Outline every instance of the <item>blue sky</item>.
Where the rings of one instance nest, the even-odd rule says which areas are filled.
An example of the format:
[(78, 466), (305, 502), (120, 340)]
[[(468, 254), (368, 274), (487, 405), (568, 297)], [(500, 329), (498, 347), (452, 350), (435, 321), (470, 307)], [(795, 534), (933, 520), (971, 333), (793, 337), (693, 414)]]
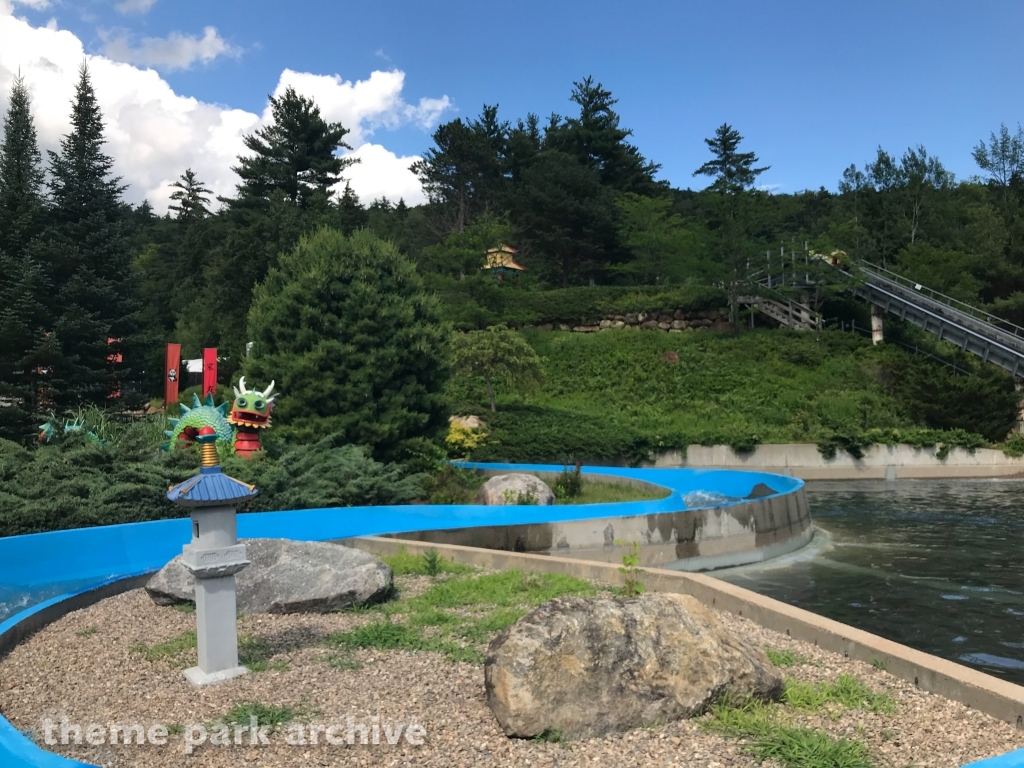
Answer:
[[(736, 126), (769, 170), (760, 180), (784, 192), (823, 186), (834, 190), (844, 167), (869, 161), (878, 145), (897, 153), (920, 142), (961, 179), (977, 172), (969, 151), (1002, 122), (1015, 128), (1021, 117), (1024, 2), (606, 2), (491, 2), (398, 0), (314, 2), (156, 0), (146, 12), (121, 13), (113, 0), (50, 0), (47, 8), (15, 7), (34, 26), (53, 18), (80, 39), (86, 52), (102, 54), (119, 34), (129, 46), (176, 33), (199, 36), (211, 25), (228, 52), (185, 69), (156, 68), (177, 94), (260, 114), (285, 69), (362, 81), (374, 70), (399, 70), (405, 74), (402, 93), (406, 101), (447, 96), (451, 104), (438, 119), (477, 115), (483, 103), (498, 103), (503, 118), (570, 111), (571, 82), (591, 74), (613, 92), (625, 126), (633, 130), (635, 143), (675, 187), (704, 186), (691, 172), (708, 157), (702, 140), (724, 121)], [(428, 128), (410, 121), (372, 131), (372, 139), (399, 156), (420, 155), (430, 144)], [(20, 0), (42, 6), (47, 0)]]

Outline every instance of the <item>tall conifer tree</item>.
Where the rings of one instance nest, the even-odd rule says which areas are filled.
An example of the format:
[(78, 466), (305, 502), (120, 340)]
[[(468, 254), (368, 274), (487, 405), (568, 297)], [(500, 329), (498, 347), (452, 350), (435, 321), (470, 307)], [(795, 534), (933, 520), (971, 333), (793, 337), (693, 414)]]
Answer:
[(30, 108), (30, 98), (24, 81), (19, 75), (14, 82), (4, 123), (4, 135), (0, 151), (0, 397), (4, 401), (0, 411), (0, 436), (21, 440), (30, 432), (39, 394), (37, 387), (37, 369), (43, 361), (42, 349), (45, 345), (45, 327), (49, 324), (43, 304), (47, 279), (37, 256), (38, 238), (43, 225), (43, 215), (41, 158)]
[(128, 207), (123, 203), (121, 179), (112, 175), (113, 158), (104, 153), (104, 123), (87, 68), (83, 63), (72, 104), (71, 131), (62, 139), (60, 153), (50, 152), (51, 174), (49, 188), (53, 208), (47, 246), (54, 282), (54, 327), (64, 359), (55, 374), (59, 381), (54, 386), (57, 404), (86, 401), (102, 402), (123, 386), (128, 369), (114, 363), (128, 348), (138, 320), (132, 282), (132, 250), (127, 235)]

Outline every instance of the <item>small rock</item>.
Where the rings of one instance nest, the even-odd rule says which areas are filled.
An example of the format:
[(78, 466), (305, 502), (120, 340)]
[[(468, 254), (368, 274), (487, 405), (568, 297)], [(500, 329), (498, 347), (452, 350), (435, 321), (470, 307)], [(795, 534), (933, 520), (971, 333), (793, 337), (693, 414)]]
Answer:
[(552, 505), (556, 503), (555, 495), (550, 488), (536, 476), (523, 473), (511, 473), (493, 476), (480, 488), (474, 499), (474, 504), (495, 505), (512, 505), (527, 501), (531, 504), (546, 505)]
[(670, 350), (662, 355), (660, 359), (664, 362), (668, 364), (674, 364), (680, 362), (680, 358), (677, 352)]

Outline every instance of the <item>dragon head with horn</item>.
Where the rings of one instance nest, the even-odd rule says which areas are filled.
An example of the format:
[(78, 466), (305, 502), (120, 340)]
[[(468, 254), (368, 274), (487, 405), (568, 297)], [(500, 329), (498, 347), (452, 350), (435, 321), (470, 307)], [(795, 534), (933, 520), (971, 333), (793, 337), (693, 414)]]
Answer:
[(264, 391), (250, 390), (246, 386), (244, 377), (240, 377), (238, 386), (234, 388), (235, 398), (227, 420), (236, 428), (234, 449), (236, 454), (247, 457), (262, 448), (258, 431), (271, 426), (271, 414), (276, 396), (271, 394), (274, 387), (273, 380)]

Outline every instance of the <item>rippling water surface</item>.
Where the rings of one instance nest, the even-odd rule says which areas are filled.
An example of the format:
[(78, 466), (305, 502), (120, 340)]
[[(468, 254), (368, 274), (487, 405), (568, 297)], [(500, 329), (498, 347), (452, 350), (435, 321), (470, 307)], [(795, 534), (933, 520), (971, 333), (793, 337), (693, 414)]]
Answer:
[(733, 583), (938, 656), (957, 661), (1024, 685), (1024, 480), (942, 481), (807, 483), (811, 512), (817, 526), (828, 532), (831, 543), (777, 563), (715, 574)]

